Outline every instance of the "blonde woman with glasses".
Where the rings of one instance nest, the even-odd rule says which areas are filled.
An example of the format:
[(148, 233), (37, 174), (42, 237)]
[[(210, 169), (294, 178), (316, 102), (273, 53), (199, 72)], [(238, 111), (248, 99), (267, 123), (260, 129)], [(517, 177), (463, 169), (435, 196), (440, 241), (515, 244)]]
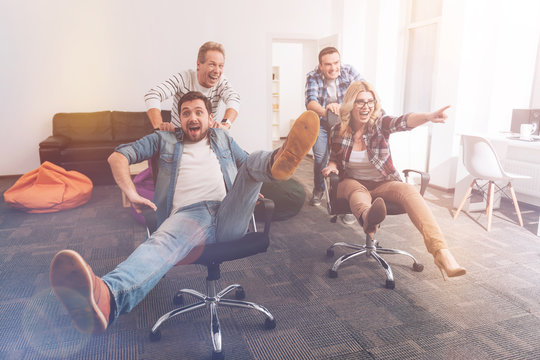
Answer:
[(409, 113), (398, 117), (383, 115), (380, 103), (372, 86), (367, 81), (355, 81), (348, 88), (340, 109), (340, 122), (332, 128), (330, 144), (330, 158), (328, 166), (321, 171), (325, 177), (332, 173), (339, 174), (340, 180), (337, 191), (337, 197), (347, 199), (351, 209), (366, 234), (373, 235), (386, 215), (385, 201), (393, 202), (401, 204), (418, 230), (422, 234), (427, 249), (434, 257), (434, 262), (444, 276), (443, 270), (449, 278), (466, 274), (466, 269), (459, 265), (449, 250), (444, 237), (432, 213), (416, 188), (403, 182), (392, 161), (389, 144), (390, 134), (400, 131), (406, 131), (428, 122), (437, 123), (445, 123), (447, 106), (431, 113)]

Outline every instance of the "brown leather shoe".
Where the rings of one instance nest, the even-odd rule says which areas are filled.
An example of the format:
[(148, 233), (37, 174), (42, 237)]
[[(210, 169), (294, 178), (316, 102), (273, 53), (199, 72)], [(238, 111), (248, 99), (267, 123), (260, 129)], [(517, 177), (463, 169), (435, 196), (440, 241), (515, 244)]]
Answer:
[(272, 177), (277, 180), (287, 180), (293, 175), (298, 165), (313, 146), (318, 136), (320, 123), (319, 117), (315, 112), (308, 110), (301, 114), (292, 127), (287, 138), (281, 148), (275, 154), (271, 170)]
[(385, 219), (386, 215), (386, 208), (384, 200), (378, 196), (373, 202), (369, 208), (362, 214), (363, 224), (363, 229), (366, 234), (374, 234), (377, 229), (379, 224)]
[(80, 332), (97, 334), (102, 333), (106, 330), (109, 322), (110, 308), (110, 293), (109, 289), (102, 279), (94, 275), (93, 271), (80, 254), (72, 250), (62, 250), (56, 254), (51, 263), (50, 268), (50, 282), (54, 293), (62, 303), (68, 312), (75, 326)]

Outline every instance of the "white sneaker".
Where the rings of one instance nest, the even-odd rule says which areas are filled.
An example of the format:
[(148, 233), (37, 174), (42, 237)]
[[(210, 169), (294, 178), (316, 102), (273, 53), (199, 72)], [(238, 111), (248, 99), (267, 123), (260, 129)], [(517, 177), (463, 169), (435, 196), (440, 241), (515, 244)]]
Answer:
[(357, 221), (356, 217), (352, 214), (343, 214), (341, 218), (343, 223), (349, 225), (356, 223)]

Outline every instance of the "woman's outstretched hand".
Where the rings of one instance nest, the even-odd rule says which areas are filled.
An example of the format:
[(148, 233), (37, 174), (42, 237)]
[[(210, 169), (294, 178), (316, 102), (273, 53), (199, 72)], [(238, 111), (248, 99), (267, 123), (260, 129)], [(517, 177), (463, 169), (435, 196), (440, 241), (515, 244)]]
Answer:
[(431, 113), (429, 113), (428, 117), (430, 122), (437, 123), (445, 123), (445, 122), (448, 117), (448, 115), (444, 112), (451, 106), (449, 105), (446, 106), (438, 110)]

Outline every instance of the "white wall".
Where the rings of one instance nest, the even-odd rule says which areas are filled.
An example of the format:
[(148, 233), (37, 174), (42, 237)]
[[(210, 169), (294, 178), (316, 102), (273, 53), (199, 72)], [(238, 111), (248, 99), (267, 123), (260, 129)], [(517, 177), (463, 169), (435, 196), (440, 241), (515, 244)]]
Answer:
[(452, 188), (465, 179), (459, 155), (460, 143), (460, 134), (470, 132), (494, 134), (509, 130), (513, 108), (527, 108), (530, 102), (537, 59), (538, 43), (540, 36), (540, 24), (538, 20), (540, 5), (539, 1), (520, 0), (509, 3), (503, 0), (480, 0), (468, 1), (444, 1), (442, 28), (439, 50), (439, 61), (436, 88), (434, 94), (434, 105), (441, 105), (448, 102), (453, 105), (448, 123), (442, 127), (434, 127), (431, 166), (432, 183), (445, 188)]
[[(433, 125), (429, 168), (431, 176), (431, 184), (451, 190), (461, 178), (459, 171), (459, 134), (470, 131), (496, 133), (509, 128), (512, 108), (526, 108), (540, 103), (540, 61), (539, 57), (540, 23), (538, 19), (540, 4), (537, 0), (518, 0), (510, 2), (503, 0), (444, 0), (439, 32), (431, 107), (435, 110), (447, 104), (452, 105), (447, 123), (443, 125)], [(407, 8), (407, 1), (379, 0), (345, 0), (343, 53), (348, 55), (358, 63), (352, 63), (366, 79), (375, 85), (386, 111), (392, 114), (400, 114), (403, 110), (404, 75), (406, 62), (406, 31), (404, 24)], [(414, 136), (392, 135), (392, 146), (394, 162), (399, 169), (416, 164), (416, 158), (426, 156), (414, 150)]]
[(534, 109), (540, 108), (540, 40), (539, 38), (538, 46), (536, 68), (535, 72), (533, 89), (531, 97), (530, 106), (530, 108), (536, 108)]
[(286, 137), (289, 131), (291, 119), (296, 119), (305, 109), (305, 101), (304, 88), (306, 76), (303, 67), (303, 44), (299, 42), (274, 42), (272, 45), (272, 66), (279, 66), (280, 72), (279, 93), (280, 109), (279, 107), (280, 129), (280, 137)]
[(242, 102), (240, 114), (231, 133), (247, 151), (271, 147), (270, 97), (267, 85), (271, 67), (269, 33), (309, 34), (316, 38), (335, 34), (336, 23), (341, 14), (333, 10), (334, 0), (275, 0), (271, 2), (247, 0), (224, 1), (210, 0), (204, 2), (169, 0), (144, 1), (108, 0), (77, 1), (65, 0), (5, 0), (0, 3), (0, 70), (0, 97), (2, 105), (0, 140), (0, 175), (22, 174), (39, 166), (38, 144), (52, 133), (52, 116), (58, 112), (117, 110), (144, 111), (143, 95), (151, 86), (169, 77), (172, 73), (188, 68), (194, 68), (198, 47), (204, 42), (210, 40), (221, 42), (226, 48), (226, 62), (225, 73), (241, 96)]

